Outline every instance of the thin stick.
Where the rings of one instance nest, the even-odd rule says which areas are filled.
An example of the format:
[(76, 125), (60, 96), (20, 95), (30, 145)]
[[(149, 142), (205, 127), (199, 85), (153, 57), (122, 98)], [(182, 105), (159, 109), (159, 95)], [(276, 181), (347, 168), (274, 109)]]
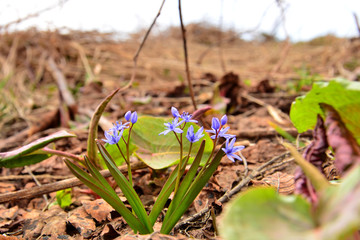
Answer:
[[(0, 30), (2, 29), (6, 29), (10, 27), (11, 25), (20, 23), (21, 22), (32, 18), (37, 17), (41, 14), (45, 12), (53, 9), (59, 6), (61, 4), (56, 4), (41, 10), (35, 13), (30, 14), (22, 18), (20, 18), (14, 21), (12, 21), (8, 23), (3, 26), (0, 26)], [(69, 0), (63, 0), (61, 5), (63, 5)]]
[(121, 92), (129, 88), (132, 84), (134, 80), (136, 75), (137, 65), (137, 60), (140, 53), (151, 31), (156, 22), (157, 18), (160, 16), (161, 12), (162, 9), (165, 2), (165, 0), (163, 0), (163, 1), (156, 16), (153, 21), (146, 33), (138, 49), (133, 58), (133, 68), (131, 78), (127, 85), (126, 85), (119, 90)]
[[(41, 186), (34, 187), (29, 189), (25, 189), (14, 192), (0, 194), (0, 203), (16, 200), (36, 197), (40, 195), (49, 193), (73, 187), (82, 185), (83, 184), (78, 178), (74, 177), (73, 178), (67, 179), (53, 183), (46, 184)], [(147, 167), (143, 162), (139, 162), (132, 165), (133, 170), (141, 169)], [(103, 170), (99, 172), (106, 178), (111, 176), (110, 170)], [(119, 166), (120, 172), (127, 173), (127, 166)]]
[(179, 5), (179, 15), (181, 26), (183, 43), (185, 62), (186, 74), (188, 83), (189, 91), (194, 109), (195, 112), (197, 109), (197, 108), (194, 95), (193, 87), (191, 81), (190, 71), (189, 67), (188, 58), (187, 44), (186, 37), (186, 31), (183, 23), (181, 7), (181, 0), (178, 1)]
[(273, 68), (269, 75), (269, 77), (273, 77), (281, 68), (285, 61), (290, 49), (290, 39), (286, 26), (285, 10), (281, 0), (276, 0), (277, 4), (280, 9), (281, 13), (281, 19), (282, 25), (286, 38), (284, 45), (280, 54), (280, 58), (277, 63)]
[(219, 27), (218, 42), (218, 46), (219, 58), (222, 70), (225, 75), (226, 71), (226, 67), (223, 55), (222, 46), (222, 31), (223, 13), (223, 0), (221, 2), (221, 7), (219, 23)]

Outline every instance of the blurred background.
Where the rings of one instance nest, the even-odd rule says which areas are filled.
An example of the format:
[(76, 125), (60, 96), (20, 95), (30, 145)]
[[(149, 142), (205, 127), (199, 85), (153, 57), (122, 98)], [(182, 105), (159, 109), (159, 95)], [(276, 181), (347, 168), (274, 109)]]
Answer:
[[(260, 33), (265, 33), (276, 37), (281, 40), (285, 39), (287, 31), (291, 41), (307, 41), (316, 37), (331, 34), (340, 37), (353, 37), (359, 35), (354, 16), (360, 14), (360, 0), (319, 0), (315, 1), (307, 0), (290, 0), (286, 1), (262, 0), (249, 1), (233, 0), (200, 0), (194, 1), (182, 0), (183, 19), (185, 24), (203, 22), (220, 27), (224, 30), (232, 30), (241, 34), (243, 39), (249, 40), (258, 37)], [(116, 32), (118, 37), (127, 38), (128, 34), (148, 27), (153, 20), (163, 0), (135, 0), (131, 1), (117, 0), (90, 1), (82, 0), (0, 0), (0, 26), (5, 26), (10, 23), (8, 30), (23, 30), (31, 27), (35, 27), (41, 30), (49, 30), (58, 29), (65, 31), (69, 29), (85, 31)], [(178, 1), (166, 1), (154, 31), (160, 31), (170, 26), (179, 26), (178, 7)], [(278, 3), (281, 3), (284, 13), (286, 30), (282, 25), (282, 14)]]

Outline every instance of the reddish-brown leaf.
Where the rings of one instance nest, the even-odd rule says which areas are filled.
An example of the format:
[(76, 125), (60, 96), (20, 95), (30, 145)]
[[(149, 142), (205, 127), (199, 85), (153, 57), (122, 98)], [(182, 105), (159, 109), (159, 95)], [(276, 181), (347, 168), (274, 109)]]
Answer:
[(337, 112), (332, 106), (325, 104), (321, 104), (321, 106), (325, 111), (326, 116), (325, 125), (327, 130), (326, 132), (329, 145), (332, 147), (335, 153), (335, 165), (340, 174), (344, 172), (352, 166), (360, 163), (360, 148), (352, 134), (348, 130), (342, 120), (340, 116)]
[[(308, 161), (314, 165), (322, 172), (323, 172), (322, 168), (322, 164), (326, 161), (326, 151), (328, 147), (327, 141), (326, 132), (323, 120), (320, 115), (318, 115), (317, 122), (313, 132), (314, 140), (308, 145), (303, 154), (303, 157)], [(303, 172), (299, 166), (295, 172), (295, 193), (301, 194), (313, 202), (317, 202), (317, 199), (314, 188), (313, 188)]]

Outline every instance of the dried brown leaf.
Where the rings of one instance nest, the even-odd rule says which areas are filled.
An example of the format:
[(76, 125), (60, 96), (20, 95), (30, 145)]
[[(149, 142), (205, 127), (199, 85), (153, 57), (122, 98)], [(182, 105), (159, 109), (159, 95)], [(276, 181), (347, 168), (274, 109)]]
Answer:
[(96, 229), (95, 223), (93, 219), (86, 211), (84, 207), (78, 207), (69, 214), (71, 215), (67, 218), (67, 222), (71, 224), (84, 238), (89, 238), (93, 233)]
[(259, 185), (263, 185), (270, 186), (276, 188), (279, 193), (289, 195), (293, 193), (295, 188), (294, 180), (294, 176), (289, 174), (280, 172), (277, 172), (273, 174), (263, 178), (261, 181), (257, 182), (257, 184), (262, 183)]
[(97, 221), (100, 222), (102, 222), (106, 220), (106, 219), (110, 220), (111, 216), (110, 217), (111, 214), (110, 213), (114, 210), (105, 200), (101, 199), (98, 199), (94, 201), (82, 201), (83, 206), (86, 212)]

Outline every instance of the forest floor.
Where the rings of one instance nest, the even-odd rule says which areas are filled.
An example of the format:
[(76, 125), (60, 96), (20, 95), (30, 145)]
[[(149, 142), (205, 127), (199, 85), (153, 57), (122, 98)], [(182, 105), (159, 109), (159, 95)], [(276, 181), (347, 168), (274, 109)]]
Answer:
[[(294, 170), (296, 166), (281, 143), (283, 139), (269, 123), (274, 123), (292, 135), (306, 142), (312, 139), (311, 131), (298, 135), (288, 116), (293, 100), (310, 89), (313, 81), (342, 77), (352, 80), (358, 80), (360, 61), (360, 41), (326, 36), (317, 38), (309, 42), (293, 43), (268, 40), (246, 42), (228, 33), (222, 33), (223, 43), (217, 44), (217, 33), (195, 25), (188, 29), (188, 48), (190, 69), (196, 104), (200, 107), (211, 106), (212, 110), (205, 113), (202, 123), (206, 129), (210, 128), (212, 117), (221, 117), (227, 110), (230, 133), (237, 136), (237, 144), (246, 146), (241, 154), (247, 159), (248, 173), (242, 161), (233, 162), (225, 156), (218, 169), (177, 226), (173, 235), (166, 236), (156, 233), (150, 237), (134, 234), (121, 217), (108, 205), (96, 196), (88, 193), (84, 185), (72, 182), (72, 205), (65, 209), (53, 204), (56, 200), (56, 190), (47, 188), (50, 183), (54, 186), (74, 178), (61, 157), (54, 156), (37, 164), (19, 168), (0, 168), (0, 238), (27, 239), (184, 239), (191, 238), (217, 239), (214, 221), (209, 209), (215, 209), (217, 222), (221, 221), (220, 213), (227, 201), (218, 201), (224, 194), (240, 184), (239, 192), (251, 186), (265, 185), (276, 187), (281, 194), (292, 194), (294, 189)], [(92, 32), (73, 32), (67, 33), (30, 31), (2, 34), (0, 38), (0, 110), (0, 152), (6, 152), (63, 129), (76, 134), (76, 138), (63, 139), (54, 143), (57, 149), (80, 155), (86, 153), (89, 121), (93, 112), (100, 102), (115, 89), (125, 86), (129, 81), (134, 68), (133, 58), (142, 40), (140, 33), (125, 41), (116, 41), (109, 35)], [(187, 83), (184, 60), (183, 42), (179, 34), (170, 31), (165, 34), (150, 36), (140, 54), (137, 62), (136, 77), (131, 87), (115, 96), (106, 109), (99, 131), (100, 139), (110, 123), (122, 119), (127, 110), (136, 111), (139, 115), (170, 116), (171, 106), (190, 113), (194, 111)], [(142, 166), (133, 172), (134, 183), (143, 201), (150, 208), (161, 185), (152, 186), (154, 182), (161, 182), (168, 171), (154, 171)], [(19, 194), (10, 199), (4, 197), (21, 190), (28, 190), (25, 195)], [(36, 192), (40, 186), (47, 192)], [(328, 178), (334, 176), (329, 169)], [(62, 81), (58, 74), (65, 76)], [(140, 160), (133, 158), (134, 163)]]

